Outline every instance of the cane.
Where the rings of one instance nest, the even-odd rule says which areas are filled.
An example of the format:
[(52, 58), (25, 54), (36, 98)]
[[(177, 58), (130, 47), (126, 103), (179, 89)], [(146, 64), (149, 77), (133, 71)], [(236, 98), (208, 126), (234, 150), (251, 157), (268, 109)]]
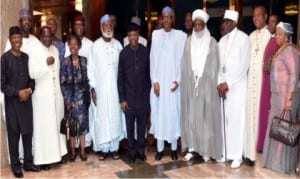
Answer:
[(224, 99), (225, 101), (224, 97), (222, 97), (222, 101), (223, 113), (222, 111), (223, 115), (223, 119), (224, 125), (223, 124), (224, 130), (224, 140), (225, 154), (225, 161), (227, 161), (227, 152), (226, 137), (226, 125), (225, 112), (225, 108)]

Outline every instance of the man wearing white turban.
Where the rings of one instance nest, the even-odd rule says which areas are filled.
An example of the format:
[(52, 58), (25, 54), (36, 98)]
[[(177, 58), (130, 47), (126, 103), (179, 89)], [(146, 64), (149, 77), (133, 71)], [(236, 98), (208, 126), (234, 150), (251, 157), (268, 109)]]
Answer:
[[(226, 10), (224, 17), (224, 28), (226, 35), (221, 38), (219, 44), (220, 65), (219, 72), (218, 87), (219, 95), (222, 99), (225, 119), (223, 119), (225, 127), (222, 129), (225, 129), (225, 144), (224, 153), (228, 160), (233, 160), (230, 168), (239, 168), (242, 162), (243, 149), (246, 114), (247, 83), (247, 74), (250, 58), (250, 46), (249, 37), (243, 32), (239, 30), (236, 26), (238, 19), (238, 11)], [(225, 161), (225, 157), (220, 161)]]
[(103, 36), (96, 40), (93, 44), (88, 62), (88, 75), (90, 82), (93, 102), (96, 107), (96, 117), (93, 122), (94, 129), (92, 134), (93, 142), (93, 151), (101, 152), (100, 159), (104, 161), (110, 151), (114, 159), (119, 159), (118, 151), (119, 147), (119, 141), (124, 137), (122, 129), (122, 111), (119, 103), (119, 99), (117, 87), (117, 76), (118, 70), (119, 54), (122, 49), (121, 44), (113, 36), (113, 28), (110, 16), (106, 14), (100, 20), (100, 28)]
[(215, 39), (211, 35), (206, 26), (209, 16), (205, 11), (198, 9), (192, 13), (193, 29), (192, 34), (188, 38), (186, 42), (181, 67), (181, 137), (182, 149), (184, 150), (188, 149), (188, 153), (185, 155), (184, 159), (188, 161), (193, 157), (193, 152), (197, 152), (203, 157), (204, 161), (208, 161), (210, 158), (218, 159), (222, 157), (222, 123), (221, 116), (220, 101), (216, 87), (218, 78), (219, 61), (218, 54), (218, 45)]

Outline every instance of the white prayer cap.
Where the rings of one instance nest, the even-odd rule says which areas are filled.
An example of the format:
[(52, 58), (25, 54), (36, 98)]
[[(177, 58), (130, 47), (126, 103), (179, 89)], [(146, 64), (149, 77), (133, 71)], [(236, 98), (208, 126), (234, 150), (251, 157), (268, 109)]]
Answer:
[(292, 35), (293, 33), (293, 28), (291, 24), (280, 21), (277, 25), (276, 27), (278, 27), (282, 29), (287, 35)]
[(139, 27), (141, 24), (141, 19), (139, 17), (135, 16), (131, 18), (131, 23), (134, 23), (138, 25)]
[(201, 18), (199, 19), (203, 20), (204, 24), (205, 22), (206, 24), (209, 19), (209, 15), (204, 11), (200, 9), (198, 9), (194, 11), (192, 15), (192, 21), (193, 21), (198, 18)]
[(231, 10), (226, 10), (224, 15), (224, 19), (229, 19), (234, 21), (237, 22), (239, 17), (239, 13), (237, 11)]
[(174, 15), (173, 9), (171, 7), (167, 6), (165, 6), (162, 11), (162, 14), (167, 13), (173, 15)]
[(102, 16), (100, 20), (100, 24), (102, 24), (106, 22), (111, 21), (111, 19), (109, 15), (107, 14), (106, 14)]

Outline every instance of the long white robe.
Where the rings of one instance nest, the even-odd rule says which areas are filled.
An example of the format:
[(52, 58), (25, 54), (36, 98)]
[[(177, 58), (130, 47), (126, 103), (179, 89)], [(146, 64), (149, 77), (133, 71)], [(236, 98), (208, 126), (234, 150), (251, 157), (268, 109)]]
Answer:
[[(91, 133), (90, 131), (93, 131), (93, 122), (95, 118), (95, 107), (94, 103), (91, 103), (89, 107), (89, 133), (88, 132), (85, 136), (85, 147), (91, 146), (92, 140)], [(88, 58), (86, 59), (88, 60), (91, 50), (93, 43), (91, 40), (85, 37), (84, 36), (81, 40), (82, 44), (80, 49), (79, 50), (78, 54), (81, 56)], [(67, 41), (65, 44), (65, 55), (63, 56), (67, 57), (70, 55), (70, 51), (69, 46)], [(77, 140), (76, 147), (80, 146), (79, 145), (79, 142)], [(88, 69), (87, 69), (88, 71), (90, 70)]]
[[(28, 38), (23, 37), (22, 40), (22, 42), (21, 51), (27, 54), (28, 54), (29, 58), (31, 55), (31, 50), (32, 52), (35, 48), (36, 47), (41, 45), (40, 41), (33, 35), (31, 34), (30, 33)], [(24, 155), (23, 149), (22, 138), (20, 138), (19, 147), (19, 158), (22, 159), (23, 159)], [(0, 103), (4, 109), (2, 110), (4, 118), (2, 119), (5, 119), (4, 96), (2, 92), (0, 92)], [(4, 52), (5, 52), (11, 49), (11, 45), (9, 39), (6, 42), (6, 44)], [(32, 147), (32, 151), (34, 151), (34, 144)]]
[(92, 135), (93, 141), (94, 142), (93, 149), (95, 151), (100, 151), (100, 145), (104, 144), (116, 139), (121, 140), (124, 136), (124, 124), (122, 116), (122, 111), (120, 106), (117, 88), (117, 76), (118, 68), (119, 54), (122, 49), (121, 44), (117, 40), (113, 38), (110, 42), (106, 42), (102, 39), (104, 38), (100, 38), (94, 42), (90, 55), (88, 62), (88, 75), (90, 82), (91, 88), (94, 88), (97, 96), (96, 118), (93, 122), (94, 128)]
[[(226, 95), (226, 99), (224, 103), (225, 111), (225, 123), (226, 139), (227, 159), (238, 160), (242, 159), (244, 139), (244, 132), (246, 116), (247, 76), (247, 71), (249, 66), (250, 54), (250, 44), (248, 36), (243, 32), (236, 28), (228, 34), (221, 38), (219, 43), (220, 61), (219, 77), (218, 84), (225, 82), (228, 84), (229, 90)], [(223, 67), (226, 63), (226, 71), (224, 74)]]
[[(150, 55), (150, 73), (151, 77), (152, 85), (156, 82), (158, 82), (160, 86), (160, 96), (158, 97), (154, 94), (153, 85), (152, 87), (150, 96), (151, 110), (151, 124), (150, 133), (154, 134), (154, 137), (159, 140), (165, 140), (170, 143), (177, 139), (180, 135), (180, 89), (181, 61), (183, 53), (186, 38), (186, 34), (182, 31), (173, 29), (169, 32), (165, 32), (163, 29), (153, 31), (152, 38), (152, 45)], [(174, 86), (173, 82), (176, 81), (180, 84), (179, 85), (175, 92), (171, 92), (171, 88)]]
[(266, 26), (260, 30), (256, 30), (250, 34), (249, 38), (250, 40), (250, 54), (251, 56), (249, 69), (248, 74), (248, 88), (247, 105), (246, 120), (245, 131), (246, 131), (245, 135), (244, 152), (244, 156), (249, 159), (254, 161), (256, 157), (256, 149), (258, 132), (259, 118), (260, 101), (262, 81), (262, 75), (263, 57), (265, 48), (271, 37), (271, 35)]
[[(48, 164), (60, 161), (62, 156), (67, 153), (66, 143), (66, 139), (65, 135), (60, 134), (60, 123), (64, 115), (64, 108), (63, 97), (61, 92), (59, 76), (60, 61), (59, 60), (58, 51), (55, 46), (52, 45), (48, 48), (43, 45), (35, 47), (35, 50), (29, 58), (29, 73), (31, 78), (35, 80), (35, 89), (32, 95), (33, 111), (33, 125), (34, 123), (33, 142), (35, 147), (34, 154), (34, 163), (38, 165), (43, 164)], [(55, 64), (48, 66), (46, 62), (48, 56), (53, 56), (55, 59)]]

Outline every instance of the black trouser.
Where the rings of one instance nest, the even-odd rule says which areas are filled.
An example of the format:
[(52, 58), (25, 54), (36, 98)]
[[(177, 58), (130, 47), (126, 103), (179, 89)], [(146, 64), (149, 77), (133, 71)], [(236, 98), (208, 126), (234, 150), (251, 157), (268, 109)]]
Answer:
[[(13, 130), (7, 126), (8, 141), (9, 147), (9, 151), (11, 167), (15, 169), (20, 167), (19, 164), (19, 142), (21, 133)], [(24, 134), (22, 135), (22, 139), (24, 154), (24, 167), (28, 167), (33, 164), (32, 147), (32, 133), (27, 133), (29, 134)]]
[[(125, 115), (126, 117), (126, 124), (127, 132), (128, 146), (129, 154), (134, 155), (138, 152), (139, 154), (143, 154), (145, 151), (145, 139), (146, 125), (147, 113), (136, 115), (126, 113)], [(135, 127), (134, 129), (135, 123), (135, 119), (137, 122), (137, 140), (136, 143), (134, 139)]]

